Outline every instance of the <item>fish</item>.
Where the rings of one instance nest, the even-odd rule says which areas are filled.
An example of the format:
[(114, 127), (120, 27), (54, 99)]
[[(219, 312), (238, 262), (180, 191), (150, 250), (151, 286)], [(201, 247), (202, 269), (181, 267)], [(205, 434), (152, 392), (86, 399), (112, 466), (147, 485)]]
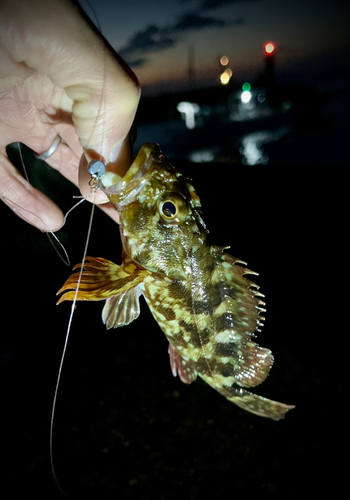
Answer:
[(211, 246), (208, 240), (209, 232), (202, 218), (201, 203), (192, 180), (181, 174), (162, 153), (158, 145), (146, 142), (123, 178), (107, 173), (102, 179), (101, 187), (120, 215), (120, 232), (122, 244), (122, 264), (118, 265), (103, 258), (86, 257), (83, 268), (81, 263), (72, 269), (81, 269), (70, 276), (58, 293), (63, 293), (58, 302), (78, 300), (105, 301), (101, 318), (107, 329), (121, 327), (134, 321), (140, 314), (140, 296), (143, 296), (153, 316), (169, 342), (168, 350), (172, 374), (189, 385), (199, 376), (210, 386), (239, 407), (258, 416), (279, 420), (294, 406), (267, 399), (249, 391), (265, 380), (274, 361), (271, 351), (258, 345), (254, 340), (263, 325), (265, 309), (264, 295), (259, 291), (259, 287), (245, 276), (256, 274), (248, 269), (245, 262), (225, 252), (229, 247)]

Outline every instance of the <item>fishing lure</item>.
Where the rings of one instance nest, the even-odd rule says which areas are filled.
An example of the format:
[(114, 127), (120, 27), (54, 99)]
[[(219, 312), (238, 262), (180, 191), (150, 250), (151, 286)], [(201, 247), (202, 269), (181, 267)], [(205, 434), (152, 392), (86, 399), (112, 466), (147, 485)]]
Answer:
[[(129, 324), (140, 315), (139, 296), (143, 295), (155, 319), (168, 339), (171, 370), (185, 383), (193, 383), (197, 375), (233, 403), (254, 414), (278, 420), (294, 407), (258, 396), (247, 390), (260, 384), (266, 379), (274, 360), (271, 351), (258, 345), (253, 341), (263, 322), (264, 302), (257, 286), (244, 275), (255, 273), (240, 265), (245, 263), (224, 252), (228, 247), (209, 246), (207, 238), (208, 232), (200, 214), (200, 200), (191, 181), (173, 167), (155, 144), (148, 143), (143, 146), (133, 164), (122, 179), (109, 172), (103, 176), (101, 187), (120, 215), (120, 231), (123, 245), (122, 264), (118, 265), (102, 258), (86, 257), (84, 270), (73, 274), (58, 292), (64, 292), (58, 302), (77, 300), (106, 300), (101, 317), (108, 329)], [(79, 263), (74, 269), (81, 268)]]

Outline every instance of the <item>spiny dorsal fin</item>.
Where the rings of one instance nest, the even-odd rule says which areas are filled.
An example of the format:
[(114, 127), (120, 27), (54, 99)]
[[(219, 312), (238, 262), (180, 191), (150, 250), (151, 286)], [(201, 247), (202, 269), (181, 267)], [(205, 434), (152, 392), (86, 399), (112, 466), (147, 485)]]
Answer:
[(212, 284), (219, 288), (222, 300), (221, 304), (214, 310), (214, 315), (220, 320), (221, 330), (216, 335), (216, 342), (222, 346), (222, 351), (231, 358), (232, 371), (237, 383), (243, 387), (253, 387), (260, 384), (265, 380), (274, 361), (271, 351), (261, 347), (252, 340), (255, 336), (255, 331), (259, 331), (265, 318), (259, 314), (266, 311), (262, 306), (266, 305), (261, 300), (262, 294), (258, 291), (259, 287), (244, 276), (248, 274), (257, 274), (237, 264), (245, 264), (245, 262), (224, 253), (224, 247), (212, 247), (211, 252), (214, 262), (214, 271), (212, 277)]

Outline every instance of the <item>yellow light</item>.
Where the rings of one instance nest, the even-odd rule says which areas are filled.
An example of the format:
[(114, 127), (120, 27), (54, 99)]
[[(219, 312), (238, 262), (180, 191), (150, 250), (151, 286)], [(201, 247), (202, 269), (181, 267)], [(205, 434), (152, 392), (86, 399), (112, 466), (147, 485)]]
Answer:
[(226, 73), (231, 79), (232, 75), (232, 70), (229, 68), (227, 68), (224, 73)]
[(223, 85), (229, 84), (228, 83), (230, 79), (230, 76), (225, 72), (223, 72), (220, 76), (220, 80)]
[(222, 66), (226, 66), (229, 62), (229, 60), (227, 56), (222, 56), (220, 59), (220, 63)]

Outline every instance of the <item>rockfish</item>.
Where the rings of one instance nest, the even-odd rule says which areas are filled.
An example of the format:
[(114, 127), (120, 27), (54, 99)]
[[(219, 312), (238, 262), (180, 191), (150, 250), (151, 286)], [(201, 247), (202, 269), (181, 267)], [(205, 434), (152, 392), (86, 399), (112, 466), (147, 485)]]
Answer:
[[(256, 285), (244, 276), (254, 273), (241, 265), (246, 263), (224, 252), (228, 247), (209, 246), (208, 231), (201, 217), (200, 200), (191, 181), (174, 168), (162, 154), (156, 144), (145, 144), (122, 180), (111, 173), (102, 178), (102, 188), (120, 215), (120, 230), (123, 248), (122, 265), (100, 258), (86, 257), (76, 300), (106, 300), (101, 316), (108, 329), (127, 325), (140, 315), (139, 296), (143, 295), (155, 319), (169, 341), (170, 364), (174, 376), (178, 375), (183, 382), (191, 383), (199, 376), (222, 395), (240, 407), (257, 415), (278, 420), (294, 407), (258, 396), (247, 390), (264, 382), (273, 363), (271, 350), (259, 346), (254, 340), (264, 320), (260, 313), (265, 312), (263, 298)], [(79, 272), (70, 277), (58, 293), (65, 292), (58, 301), (73, 300), (78, 283)]]

